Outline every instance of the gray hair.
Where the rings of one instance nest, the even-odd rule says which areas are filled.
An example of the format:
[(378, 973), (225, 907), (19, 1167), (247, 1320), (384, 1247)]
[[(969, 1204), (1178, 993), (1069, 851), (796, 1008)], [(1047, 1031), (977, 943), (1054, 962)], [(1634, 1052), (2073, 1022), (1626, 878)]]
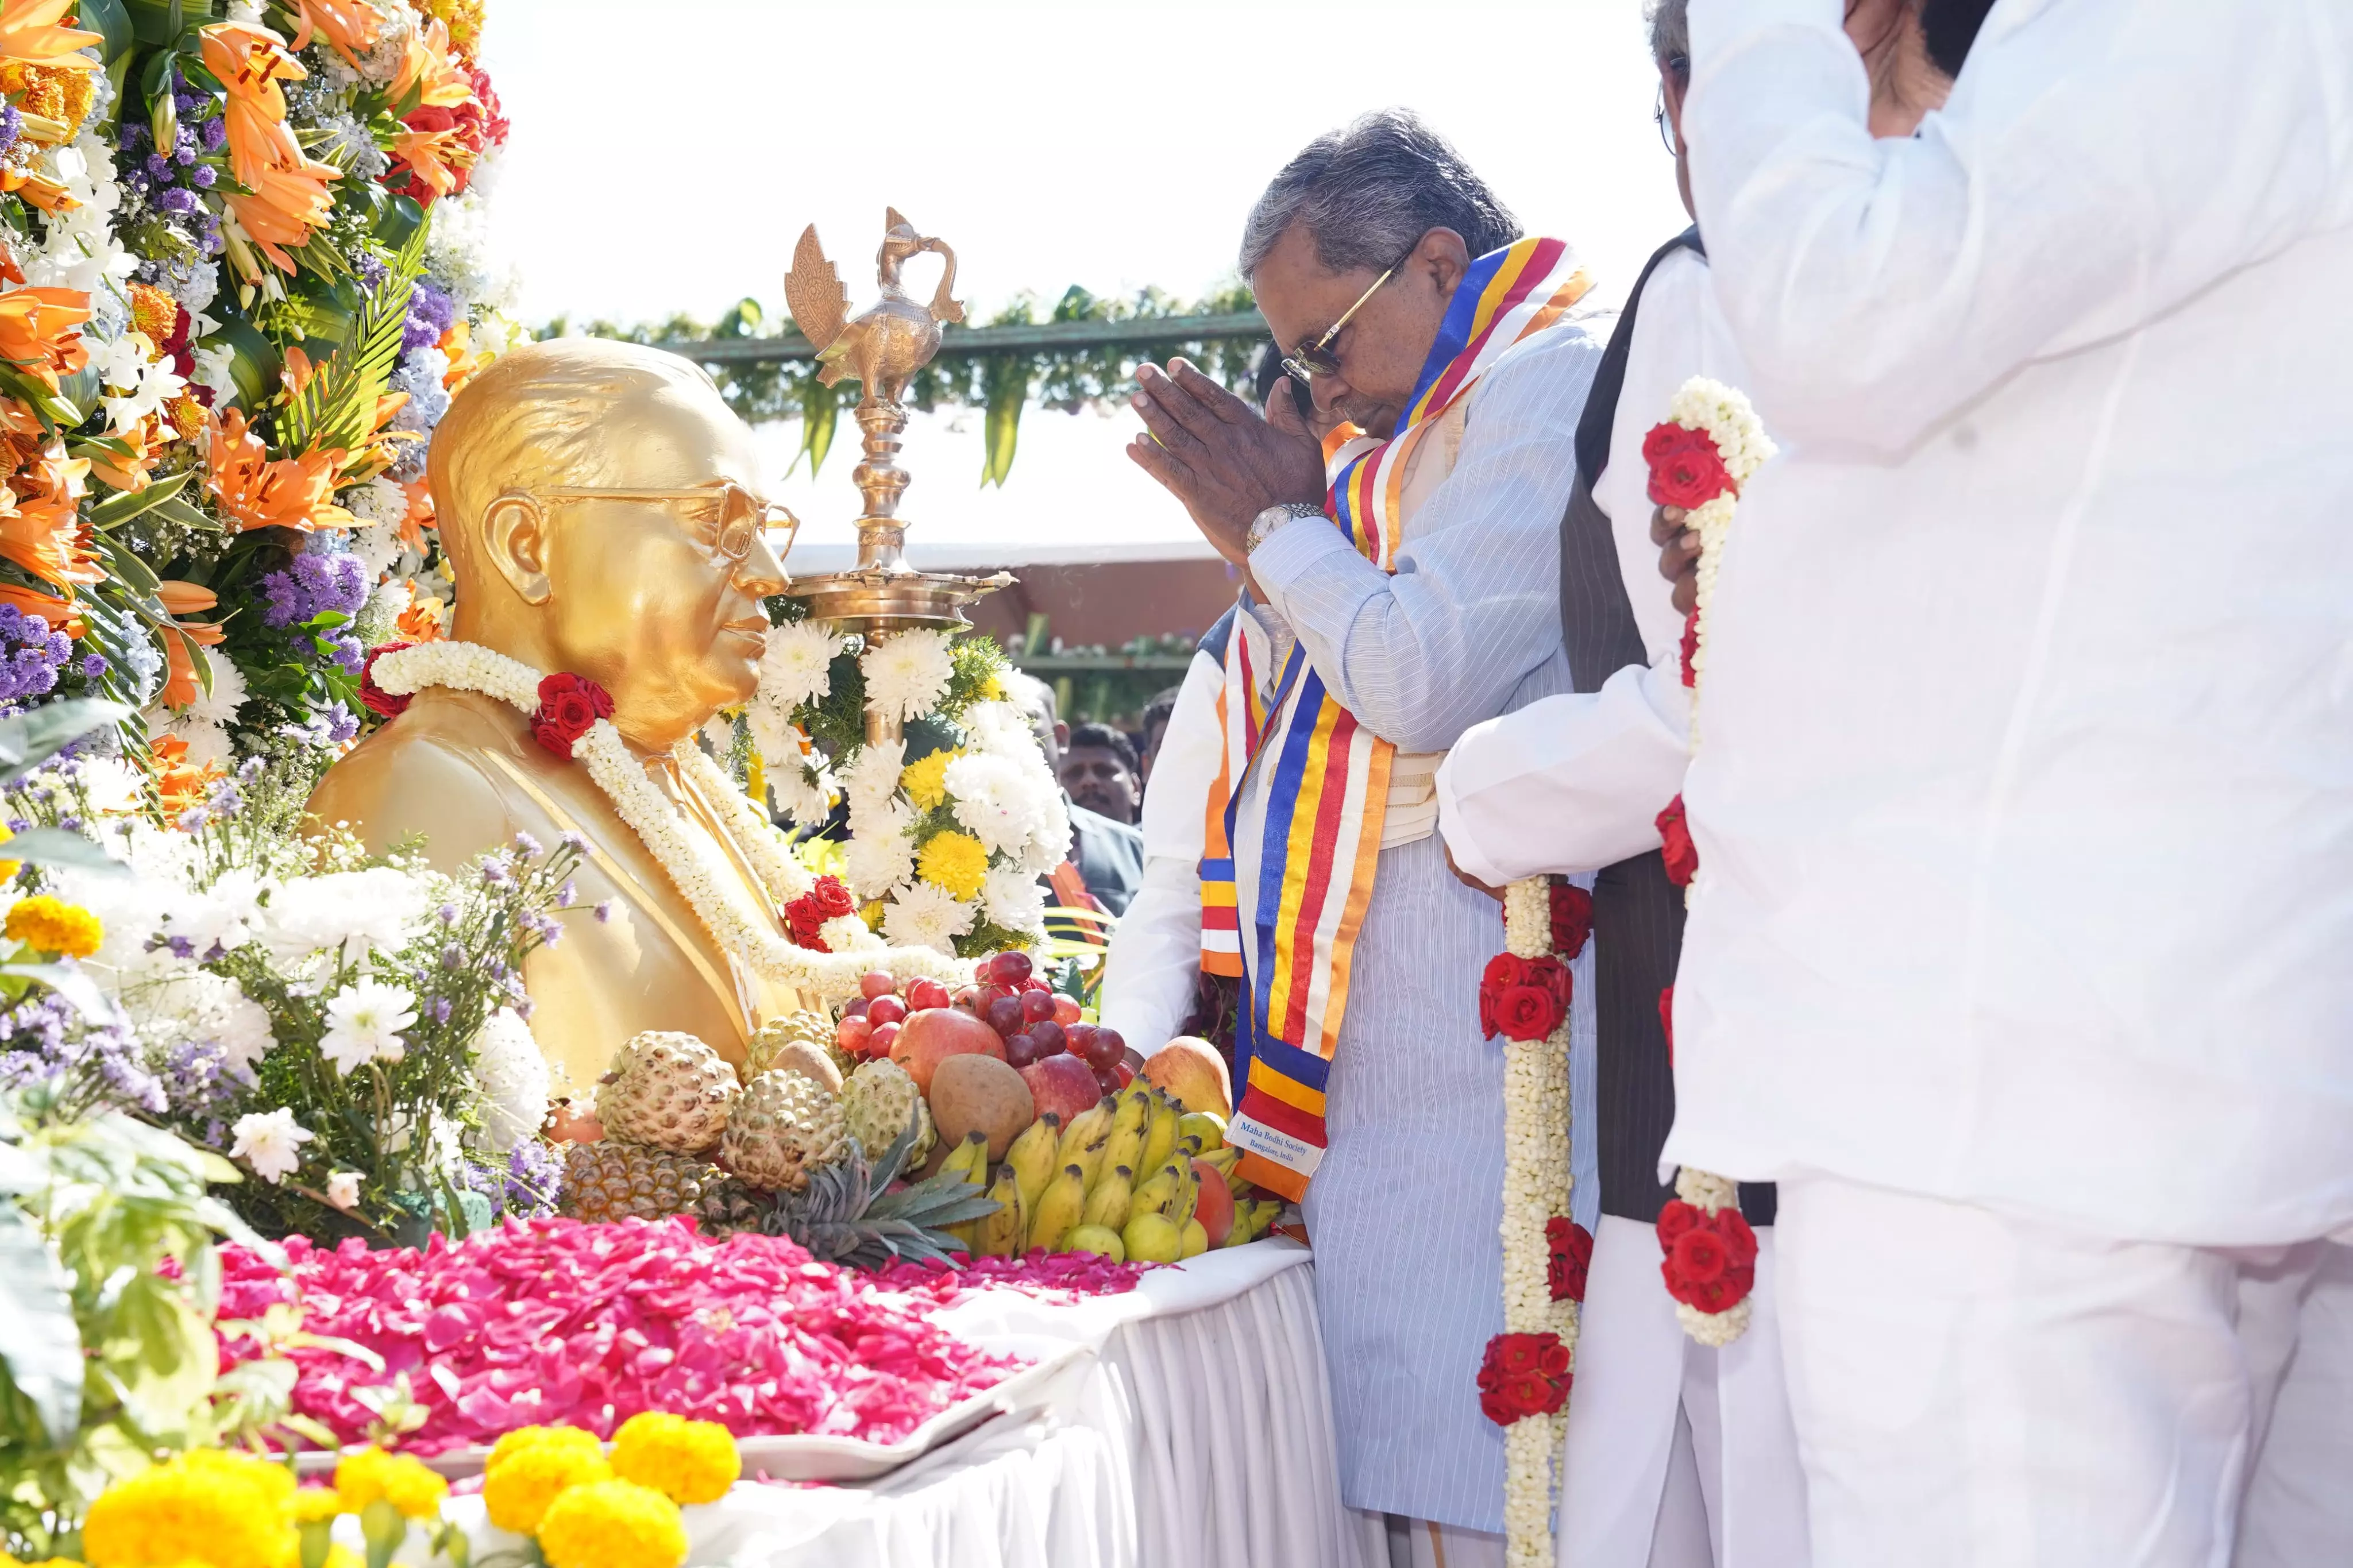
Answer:
[(1655, 60), (1662, 65), (1678, 60), (1683, 62), (1682, 75), (1687, 76), (1689, 68), (1688, 0), (1651, 0), (1646, 14), (1651, 52)]
[(1305, 224), (1322, 265), (1337, 273), (1363, 268), (1377, 271), (1398, 265), (1430, 229), (1447, 228), (1458, 234), (1473, 258), (1499, 249), (1520, 237), (1519, 223), (1448, 142), (1407, 109), (1389, 109), (1365, 114), (1343, 129), (1314, 139), (1275, 176), (1250, 213), (1240, 247), (1240, 268), (1246, 279), (1253, 275), (1293, 224)]

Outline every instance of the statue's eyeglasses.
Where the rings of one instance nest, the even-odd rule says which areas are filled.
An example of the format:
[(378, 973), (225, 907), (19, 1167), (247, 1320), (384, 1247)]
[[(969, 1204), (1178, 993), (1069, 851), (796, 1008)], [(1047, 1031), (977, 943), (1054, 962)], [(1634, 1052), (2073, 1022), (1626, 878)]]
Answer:
[(776, 552), (780, 560), (788, 553), (800, 524), (798, 518), (780, 503), (765, 500), (732, 480), (714, 485), (684, 489), (640, 489), (618, 487), (548, 487), (530, 491), (535, 498), (554, 500), (608, 500), (664, 502), (698, 501), (710, 510), (702, 517), (712, 522), (712, 542), (720, 555), (736, 563), (745, 559), (756, 536), (779, 527), (787, 531), (784, 547)]
[(1329, 376), (1337, 375), (1341, 367), (1337, 357), (1328, 347), (1352, 318), (1397, 271), (1401, 262), (1385, 270), (1363, 294), (1314, 343), (1303, 343), (1282, 361), (1282, 367), (1287, 374), (1303, 384), (1315, 375)]

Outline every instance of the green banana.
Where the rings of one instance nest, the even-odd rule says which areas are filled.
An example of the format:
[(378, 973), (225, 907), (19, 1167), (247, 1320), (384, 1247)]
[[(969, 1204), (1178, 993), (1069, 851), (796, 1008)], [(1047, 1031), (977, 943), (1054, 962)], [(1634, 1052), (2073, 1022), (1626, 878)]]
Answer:
[(979, 1256), (1009, 1257), (1020, 1252), (1026, 1237), (1021, 1195), (1010, 1164), (1000, 1167), (987, 1194), (999, 1202), (998, 1210), (976, 1222), (977, 1236), (974, 1244)]
[(1024, 1209), (1033, 1209), (1054, 1171), (1060, 1121), (1059, 1113), (1049, 1112), (1041, 1116), (1013, 1141), (1007, 1152), (1006, 1164), (1013, 1171)]
[(1082, 1224), (1100, 1226), (1115, 1232), (1124, 1229), (1132, 1207), (1133, 1170), (1123, 1163), (1103, 1173), (1089, 1193), (1082, 1212)]
[(1107, 1098), (1075, 1116), (1062, 1131), (1058, 1141), (1056, 1157), (1058, 1164), (1067, 1164), (1078, 1161), (1083, 1150), (1110, 1132), (1113, 1119), (1112, 1102)]
[(1064, 1166), (1047, 1186), (1030, 1217), (1026, 1245), (1031, 1248), (1059, 1249), (1069, 1232), (1080, 1223), (1085, 1198), (1083, 1170), (1074, 1163)]

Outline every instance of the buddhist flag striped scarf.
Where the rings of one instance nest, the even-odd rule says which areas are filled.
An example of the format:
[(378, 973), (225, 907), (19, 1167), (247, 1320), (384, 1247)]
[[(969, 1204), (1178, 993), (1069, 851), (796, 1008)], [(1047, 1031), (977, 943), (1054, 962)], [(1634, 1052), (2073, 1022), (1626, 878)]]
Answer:
[[(1243, 979), (1235, 1063), (1240, 1096), (1227, 1140), (1243, 1152), (1239, 1167), (1249, 1180), (1294, 1199), (1303, 1195), (1325, 1147), (1324, 1086), (1348, 996), (1350, 955), (1368, 901), (1380, 846), (1393, 745), (1366, 730), (1333, 697), (1297, 644), (1278, 673), (1269, 669), (1270, 639), (1247, 612), (1234, 615), (1222, 653), (1224, 677), (1217, 704), (1224, 752), (1208, 800), (1201, 877), (1203, 970)], [(1370, 562), (1392, 573), (1402, 540), (1401, 496), (1409, 457), (1421, 439), (1513, 344), (1556, 322), (1589, 286), (1563, 241), (1532, 237), (1478, 258), (1459, 283), (1416, 390), (1390, 438), (1379, 441), (1346, 426), (1326, 437), (1327, 513)], [(1231, 847), (1241, 785), (1254, 768), (1262, 771), (1266, 806), (1258, 875), (1245, 923)]]

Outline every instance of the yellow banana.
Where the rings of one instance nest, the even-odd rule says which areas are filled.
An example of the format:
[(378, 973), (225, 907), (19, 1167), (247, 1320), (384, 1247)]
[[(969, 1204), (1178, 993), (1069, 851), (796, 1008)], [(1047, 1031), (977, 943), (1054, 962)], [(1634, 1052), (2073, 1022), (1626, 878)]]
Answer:
[(938, 1174), (955, 1174), (976, 1186), (986, 1185), (987, 1173), (987, 1148), (988, 1140), (987, 1132), (976, 1130), (968, 1133), (963, 1142), (946, 1155), (939, 1168)]
[(1198, 1156), (1200, 1162), (1217, 1171), (1231, 1191), (1235, 1188), (1235, 1173), (1241, 1152), (1230, 1146), (1221, 1146)]
[(1100, 1226), (1115, 1232), (1124, 1228), (1131, 1210), (1133, 1173), (1131, 1167), (1122, 1165), (1110, 1169), (1101, 1175), (1089, 1193), (1082, 1212), (1082, 1222), (1086, 1225)]
[(1008, 1147), (1005, 1163), (1014, 1173), (1024, 1209), (1033, 1209), (1053, 1173), (1060, 1126), (1060, 1115), (1048, 1111), (1021, 1132)]
[(998, 1210), (976, 1222), (978, 1233), (976, 1244), (978, 1253), (994, 1257), (1011, 1257), (1021, 1250), (1026, 1233), (1020, 1193), (1011, 1166), (1001, 1166), (987, 1194), (999, 1202)]
[(1107, 1131), (1080, 1151), (1072, 1162), (1082, 1169), (1084, 1187), (1091, 1192), (1106, 1168), (1106, 1152), (1111, 1140), (1111, 1133)]
[(1103, 1160), (1107, 1168), (1124, 1164), (1138, 1170), (1151, 1119), (1150, 1089), (1139, 1083), (1132, 1085), (1120, 1096), (1113, 1120), (1110, 1146)]
[(1225, 1120), (1214, 1113), (1204, 1111), (1188, 1111), (1179, 1118), (1179, 1135), (1198, 1135), (1203, 1151), (1215, 1150), (1224, 1146)]
[(1279, 1200), (1256, 1200), (1250, 1205), (1251, 1210), (1250, 1230), (1252, 1240), (1266, 1235), (1279, 1216), (1282, 1206)]
[(1062, 1131), (1058, 1140), (1056, 1156), (1058, 1165), (1074, 1163), (1087, 1147), (1110, 1131), (1113, 1114), (1107, 1099), (1076, 1115)]
[(1081, 1222), (1085, 1196), (1083, 1172), (1075, 1163), (1066, 1165), (1049, 1184), (1030, 1216), (1027, 1244), (1031, 1248), (1059, 1249), (1069, 1232)]
[(1165, 1215), (1176, 1199), (1179, 1179), (1174, 1171), (1165, 1166), (1143, 1183), (1133, 1187), (1131, 1197), (1130, 1217), (1145, 1212)]
[(1165, 1162), (1175, 1148), (1179, 1116), (1173, 1104), (1155, 1089), (1154, 1095), (1150, 1125), (1136, 1169), (1146, 1171), (1155, 1171)]

